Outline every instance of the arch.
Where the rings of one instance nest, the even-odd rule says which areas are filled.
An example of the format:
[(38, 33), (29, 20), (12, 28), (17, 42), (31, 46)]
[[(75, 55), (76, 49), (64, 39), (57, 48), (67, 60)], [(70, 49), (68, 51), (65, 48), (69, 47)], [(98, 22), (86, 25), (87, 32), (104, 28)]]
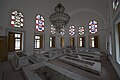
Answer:
[(84, 12), (90, 12), (96, 14), (104, 23), (104, 24), (106, 27), (103, 28), (107, 28), (107, 23), (106, 20), (103, 15), (102, 15), (97, 11), (92, 9), (84, 8), (80, 8), (82, 9), (77, 9), (70, 13), (70, 16), (77, 14), (75, 13)]

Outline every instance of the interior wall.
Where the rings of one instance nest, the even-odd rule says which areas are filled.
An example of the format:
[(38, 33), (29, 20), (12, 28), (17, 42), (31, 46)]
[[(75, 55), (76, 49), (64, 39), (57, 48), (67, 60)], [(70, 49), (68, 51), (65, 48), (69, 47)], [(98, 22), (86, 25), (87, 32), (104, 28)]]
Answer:
[(1, 37), (4, 33), (3, 32), (3, 28), (4, 27), (0, 26), (0, 35)]
[(115, 46), (119, 44), (117, 43), (116, 42), (116, 37), (118, 33), (116, 33), (117, 25), (119, 21), (120, 23), (120, 15), (119, 17), (120, 11), (120, 3), (118, 7), (114, 12), (113, 7), (112, 3), (113, 5), (113, 0), (109, 0), (111, 1), (108, 0), (110, 6), (109, 5), (110, 9), (110, 19), (111, 17), (110, 21), (111, 19), (110, 24), (110, 30), (112, 34), (111, 38), (112, 36), (112, 55), (108, 54), (110, 55), (108, 55), (111, 62), (119, 77), (120, 79), (120, 64), (117, 62), (116, 57), (117, 52), (116, 49), (117, 47)]
[[(45, 19), (45, 23), (47, 22), (49, 24), (45, 24), (45, 31), (43, 34), (45, 34), (45, 44), (47, 45), (50, 43), (46, 40), (50, 40), (48, 39), (50, 31), (49, 29), (50, 29), (49, 25), (50, 27), (49, 22), (49, 18), (48, 20), (49, 15), (47, 14), (49, 10), (48, 11), (47, 6), (42, 4), (40, 6), (40, 2), (39, 0), (36, 0), (35, 2), (31, 0), (32, 1), (28, 0), (30, 1), (26, 0), (25, 1), (23, 0), (12, 0), (10, 1), (6, 0), (2, 0), (0, 4), (1, 7), (2, 5), (2, 9), (0, 6), (0, 13), (1, 11), (0, 15), (1, 19), (0, 26), (0, 31), (1, 29), (0, 33), (1, 33), (0, 35), (4, 36), (8, 36), (7, 32), (8, 34), (8, 31), (14, 30), (12, 31), (21, 31), (25, 33), (24, 38), (25, 38), (24, 41), (24, 49), (23, 49), (26, 54), (28, 55), (32, 55), (34, 50), (34, 32), (36, 32), (35, 27), (35, 16), (38, 14), (42, 15)], [(13, 10), (17, 10), (19, 11), (23, 14), (24, 18), (24, 27), (21, 29), (14, 28), (10, 26), (11, 16), (12, 11), (15, 11)], [(50, 48), (47, 46), (45, 46), (45, 49), (47, 50)], [(42, 3), (47, 4), (43, 1), (41, 1)]]
[[(39, 33), (35, 30), (35, 16), (38, 14), (42, 15), (45, 19), (45, 30), (42, 34), (46, 35), (45, 36), (45, 49), (43, 49), (41, 50), (48, 51), (49, 51), (49, 36), (51, 35), (50, 30), (50, 26), (51, 24), (49, 20), (49, 15), (53, 13), (54, 12), (54, 8), (57, 4), (58, 2), (55, 0), (36, 0), (32, 1), (34, 0), (1, 0), (0, 3), (0, 35), (3, 36), (8, 36), (8, 34), (7, 34), (9, 30), (18, 31), (24, 32), (24, 45), (23, 49), (26, 55), (32, 55), (34, 51), (34, 37), (35, 33)], [(101, 0), (95, 1), (97, 0), (91, 0), (89, 4), (88, 4), (87, 0), (83, 0), (79, 1), (80, 0), (75, 1), (71, 0), (69, 4), (67, 0), (63, 1), (61, 1), (61, 2), (66, 9), (66, 13), (70, 14), (71, 18), (71, 20), (67, 26), (68, 27), (72, 24), (76, 26), (79, 26), (84, 25), (87, 29), (88, 23), (91, 19), (97, 19), (100, 23), (100, 27), (106, 26), (105, 25), (101, 23), (105, 21), (102, 21), (101, 16), (90, 12), (89, 13), (85, 12), (79, 12), (79, 9), (82, 8), (90, 8), (96, 11), (99, 10), (98, 13), (102, 15), (104, 18), (105, 12), (105, 0)], [(17, 10), (24, 14), (24, 27), (21, 29), (14, 28), (10, 26), (11, 14), (13, 10)], [(65, 46), (69, 45), (69, 40), (68, 42), (69, 36), (68, 29), (66, 29), (65, 34)], [(55, 34), (56, 38), (57, 36), (56, 46), (58, 48), (60, 48), (60, 44), (57, 44), (58, 43), (60, 42), (60, 36), (62, 35)], [(104, 50), (103, 45), (100, 45), (101, 50), (105, 51)], [(77, 33), (75, 36), (75, 41), (77, 42)], [(104, 44), (103, 41), (99, 44)], [(73, 3), (77, 5), (72, 6)], [(102, 37), (99, 39), (103, 40)], [(76, 47), (77, 45), (77, 43), (75, 43)], [(77, 15), (76, 12), (76, 11), (78, 11)], [(95, 6), (97, 7), (94, 7)], [(86, 31), (87, 33), (87, 30)]]
[[(53, 13), (54, 12), (54, 8), (58, 2), (57, 0), (17, 0), (0, 0), (0, 36), (8, 36), (8, 31), (19, 31), (24, 33), (24, 49), (25, 54), (30, 55), (32, 55), (34, 51), (34, 37), (35, 33), (39, 33), (35, 30), (35, 16), (38, 14), (42, 15), (45, 19), (45, 32), (43, 33), (45, 36), (45, 49), (42, 50), (45, 51), (49, 51), (49, 36), (51, 35), (50, 31), (50, 27), (51, 23), (49, 21), (49, 15)], [(112, 56), (109, 56), (112, 64), (113, 64), (114, 67), (119, 76), (120, 76), (120, 66), (116, 61), (116, 57), (115, 44), (114, 46), (115, 42), (114, 26), (113, 21), (114, 19), (114, 23), (115, 23), (120, 20), (120, 15), (119, 17), (120, 11), (120, 4), (115, 14), (113, 14), (112, 3), (113, 0), (90, 0), (88, 3), (88, 0), (69, 0), (69, 3), (68, 0), (62, 0), (61, 2), (66, 9), (66, 13), (70, 14), (71, 18), (70, 22), (69, 23), (66, 27), (68, 27), (71, 25), (75, 25), (77, 31), (78, 27), (80, 26), (84, 26), (85, 27), (86, 41), (87, 41), (86, 44), (88, 44), (89, 44), (88, 37), (89, 33), (88, 32), (88, 25), (89, 21), (93, 19), (97, 21), (98, 21), (98, 33), (100, 37), (100, 44), (99, 46), (101, 51), (105, 52), (106, 50), (106, 40), (107, 29), (111, 29), (112, 31), (112, 45), (113, 49)], [(23, 13), (24, 17), (24, 27), (21, 29), (14, 28), (10, 26), (11, 14), (13, 10), (17, 10)], [(65, 46), (69, 46), (69, 37), (68, 28), (66, 28), (65, 35)], [(56, 34), (54, 35), (57, 36), (56, 45), (57, 48), (60, 48), (60, 44), (58, 44), (60, 41), (60, 36), (62, 35)], [(106, 12), (106, 1), (108, 1), (109, 7), (109, 8), (108, 12)], [(77, 32), (76, 30), (76, 34), (74, 35), (76, 43), (75, 44), (77, 47)], [(106, 21), (107, 21), (110, 20), (109, 25), (107, 24), (106, 26)], [(89, 46), (87, 45), (86, 48), (89, 48)], [(109, 18), (105, 18), (108, 16), (109, 16)], [(110, 14), (107, 14), (109, 13), (110, 11)], [(88, 10), (85, 10), (86, 9)]]
[[(105, 39), (107, 35), (106, 30), (107, 30), (107, 26), (101, 16), (89, 10), (90, 11), (87, 11), (83, 10), (85, 11), (80, 11), (72, 15), (71, 14), (71, 19), (68, 25), (67, 24), (68, 28), (67, 26), (67, 32), (69, 30), (69, 26), (72, 25), (76, 26), (75, 27), (75, 35), (72, 37), (75, 37), (76, 41), (75, 44), (76, 48), (78, 43), (77, 42), (78, 31), (78, 27), (83, 26), (84, 26), (85, 30), (85, 34), (84, 32), (85, 36), (85, 44), (86, 44), (85, 48), (89, 50), (90, 49), (89, 44), (89, 35), (90, 37), (89, 28), (89, 22), (92, 20), (96, 20), (98, 23), (98, 32), (92, 35), (98, 35), (99, 37), (99, 49), (103, 52), (105, 52), (106, 46), (105, 47), (106, 42), (105, 44)], [(68, 34), (66, 34), (67, 38), (66, 37), (67, 41), (69, 41), (69, 39), (70, 35)], [(68, 47), (69, 46), (69, 42), (67, 42)]]
[[(120, 14), (120, 6), (118, 7), (117, 13), (114, 14), (114, 20), (113, 20), (113, 30), (112, 31), (113, 32), (113, 36), (114, 37), (112, 42), (114, 43), (112, 44), (114, 47), (113, 47), (113, 53), (112, 53), (112, 57), (110, 56), (111, 63), (113, 64), (113, 66), (118, 74), (120, 78), (120, 64), (117, 62), (117, 54), (119, 54), (119, 52), (117, 51), (117, 48), (120, 48), (116, 46), (120, 44), (117, 43), (116, 37), (118, 35), (118, 33), (116, 33), (116, 31), (118, 27), (118, 22), (120, 22), (120, 16), (119, 15)], [(119, 49), (118, 50), (119, 50)]]

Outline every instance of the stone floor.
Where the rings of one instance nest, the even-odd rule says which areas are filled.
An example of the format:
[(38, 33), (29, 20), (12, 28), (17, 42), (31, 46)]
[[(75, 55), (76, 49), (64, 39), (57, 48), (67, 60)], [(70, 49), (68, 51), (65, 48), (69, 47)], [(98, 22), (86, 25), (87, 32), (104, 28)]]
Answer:
[(86, 71), (79, 68), (77, 68), (68, 64), (65, 63), (57, 59), (56, 59), (49, 61), (51, 63), (59, 66), (63, 68), (76, 73), (85, 77), (87, 77), (93, 80), (120, 80), (117, 74), (109, 61), (110, 60), (105, 59), (107, 58), (103, 58), (101, 59), (102, 67), (101, 75), (97, 75)]
[[(106, 59), (102, 59), (102, 71), (101, 75), (96, 75), (89, 72), (87, 72), (81, 69), (76, 68), (70, 65), (64, 63), (56, 59), (57, 60), (53, 60), (49, 61), (49, 62), (57, 65), (69, 70), (81, 75), (84, 76), (91, 78), (93, 80), (120, 80), (112, 66), (110, 62)], [(0, 65), (0, 80), (25, 80), (23, 74), (22, 75), (22, 70), (15, 71), (13, 67), (12, 66), (10, 61), (4, 61), (6, 62), (1, 62)]]
[(16, 72), (12, 66), (10, 61), (4, 61), (6, 62), (1, 62), (0, 65), (0, 73), (1, 79), (0, 80), (25, 80), (23, 74), (22, 75), (22, 70), (17, 70)]

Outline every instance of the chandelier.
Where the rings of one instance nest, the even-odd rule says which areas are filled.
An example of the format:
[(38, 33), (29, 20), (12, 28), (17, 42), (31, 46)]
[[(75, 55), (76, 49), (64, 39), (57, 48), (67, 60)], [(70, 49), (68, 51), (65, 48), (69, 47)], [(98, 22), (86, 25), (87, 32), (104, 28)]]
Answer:
[(56, 31), (60, 33), (62, 30), (63, 32), (63, 30), (68, 22), (69, 22), (70, 18), (70, 16), (68, 14), (64, 13), (65, 9), (60, 2), (59, 2), (55, 8), (54, 7), (55, 13), (51, 14), (49, 18), (50, 21), (56, 30)]

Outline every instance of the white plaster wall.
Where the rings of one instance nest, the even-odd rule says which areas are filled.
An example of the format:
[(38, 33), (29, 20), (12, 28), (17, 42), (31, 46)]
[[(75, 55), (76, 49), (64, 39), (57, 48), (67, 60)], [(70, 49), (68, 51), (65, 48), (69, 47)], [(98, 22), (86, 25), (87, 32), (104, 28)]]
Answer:
[(112, 4), (113, 0), (109, 0), (111, 1), (108, 0), (110, 6), (110, 30), (112, 34), (111, 38), (112, 36), (112, 55), (109, 54), (109, 58), (111, 62), (119, 77), (120, 79), (120, 65), (117, 61), (116, 58), (117, 50), (116, 52), (117, 46), (115, 46), (119, 43), (116, 44), (116, 40), (117, 42), (116, 37), (117, 33), (116, 30), (118, 22), (120, 22), (120, 14), (119, 16), (120, 12), (120, 4), (118, 7), (116, 11), (114, 12), (113, 13)]
[(2, 26), (0, 26), (0, 36), (4, 36), (1, 34), (5, 34), (2, 32), (4, 31)]
[[(75, 27), (75, 35), (72, 37), (76, 37), (74, 38), (76, 39), (75, 46), (77, 46), (77, 41), (78, 31), (78, 27), (83, 26), (84, 26), (85, 30), (85, 43), (86, 49), (90, 50), (88, 49), (90, 49), (89, 46), (89, 34), (90, 36), (89, 29), (89, 22), (92, 20), (96, 20), (98, 23), (98, 33), (93, 34), (96, 35), (100, 36), (99, 37), (99, 49), (103, 52), (105, 52), (106, 47), (105, 44), (105, 40), (107, 33), (106, 34), (107, 27), (106, 23), (102, 17), (94, 12), (95, 11), (89, 10), (90, 11), (83, 10), (85, 11), (81, 10), (83, 11), (80, 10), (79, 12), (75, 13), (72, 15), (71, 14), (71, 19), (68, 25), (67, 24), (68, 28), (67, 26), (67, 32), (69, 30), (69, 26), (72, 25), (76, 26)], [(67, 33), (66, 36), (68, 36), (67, 39), (68, 43), (67, 41), (68, 47), (70, 43), (69, 42), (69, 36)]]
[[(118, 27), (117, 26), (118, 22), (120, 22), (120, 15), (119, 17), (120, 11), (120, 5), (116, 14), (115, 12), (115, 14), (113, 22), (113, 28), (112, 33), (113, 31), (113, 36), (114, 38), (112, 40), (113, 44), (111, 45), (113, 45), (113, 49), (112, 58), (110, 58), (111, 62), (113, 65), (113, 66), (118, 74), (119, 78), (120, 76), (120, 65), (117, 61), (119, 55), (117, 54), (120, 54), (119, 49), (118, 35), (117, 30)], [(119, 56), (119, 58), (120, 58), (120, 57)]]

